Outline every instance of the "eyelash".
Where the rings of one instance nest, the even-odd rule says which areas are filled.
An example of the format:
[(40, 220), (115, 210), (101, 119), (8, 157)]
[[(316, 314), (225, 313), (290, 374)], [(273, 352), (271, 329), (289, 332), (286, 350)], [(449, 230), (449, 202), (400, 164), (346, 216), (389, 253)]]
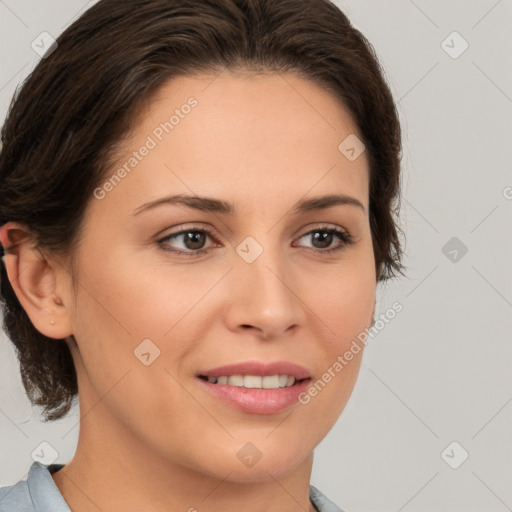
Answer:
[[(183, 251), (165, 248), (164, 242), (170, 239), (174, 239), (185, 233), (205, 233), (218, 243), (218, 242), (212, 231), (203, 227), (193, 226), (188, 228), (185, 228), (175, 233), (172, 233), (157, 241), (160, 248), (164, 251), (186, 256), (191, 257), (197, 257), (209, 251), (209, 249), (200, 249), (193, 251)], [(335, 235), (342, 242), (339, 246), (329, 249), (318, 249), (314, 248), (308, 250), (316, 254), (328, 254), (343, 250), (354, 243), (354, 239), (348, 232), (327, 226), (321, 226), (303, 234), (299, 239), (317, 232), (322, 232)]]

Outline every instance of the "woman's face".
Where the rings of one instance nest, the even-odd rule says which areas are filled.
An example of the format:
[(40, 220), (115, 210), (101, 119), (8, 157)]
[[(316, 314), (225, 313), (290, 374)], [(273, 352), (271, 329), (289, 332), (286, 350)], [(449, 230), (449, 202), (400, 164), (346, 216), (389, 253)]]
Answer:
[[(362, 331), (370, 325), (375, 298), (376, 278), (368, 211), (369, 172), (367, 156), (350, 150), (357, 130), (349, 114), (336, 99), (312, 83), (291, 74), (248, 77), (224, 71), (216, 78), (205, 75), (180, 77), (165, 85), (139, 116), (129, 139), (125, 140), (116, 163), (91, 200), (85, 215), (83, 237), (76, 253), (77, 296), (70, 311), (77, 348), (73, 347), (83, 413), (82, 428), (94, 429), (96, 442), (104, 442), (112, 457), (128, 446), (132, 453), (155, 453), (167, 462), (229, 480), (263, 480), (288, 474), (307, 458), (336, 421), (351, 394), (359, 369), (362, 350), (333, 375), (332, 369)], [(308, 388), (331, 368), (331, 378), (310, 400), (303, 399)], [(316, 199), (331, 195), (352, 197), (355, 201), (322, 206)], [(182, 202), (164, 200), (183, 195)]]

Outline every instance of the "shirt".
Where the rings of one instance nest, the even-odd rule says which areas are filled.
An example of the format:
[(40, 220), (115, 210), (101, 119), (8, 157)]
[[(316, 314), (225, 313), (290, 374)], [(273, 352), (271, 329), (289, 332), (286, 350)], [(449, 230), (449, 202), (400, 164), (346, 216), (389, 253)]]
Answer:
[[(0, 512), (71, 512), (53, 479), (51, 474), (65, 466), (61, 464), (44, 465), (39, 462), (34, 462), (31, 466), (26, 480), (22, 480), (10, 486), (0, 488)], [(345, 512), (331, 501), (315, 487), (310, 485), (309, 497), (318, 512)]]

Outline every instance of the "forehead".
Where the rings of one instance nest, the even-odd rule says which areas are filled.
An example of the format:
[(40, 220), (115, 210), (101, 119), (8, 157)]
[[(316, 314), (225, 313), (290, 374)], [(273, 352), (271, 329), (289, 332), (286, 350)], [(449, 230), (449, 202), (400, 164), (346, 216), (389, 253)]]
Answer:
[(134, 157), (134, 153), (145, 147), (149, 148), (123, 180), (109, 196), (113, 201), (124, 188), (124, 197), (151, 200), (165, 193), (191, 193), (222, 198), (242, 198), (247, 206), (286, 202), (288, 197), (294, 202), (310, 192), (314, 196), (324, 193), (345, 193), (358, 197), (367, 210), (368, 200), (368, 162), (364, 151), (356, 160), (350, 161), (338, 147), (348, 137), (360, 137), (354, 121), (345, 107), (338, 99), (314, 83), (303, 79), (292, 73), (273, 73), (255, 76), (225, 70), (217, 75), (180, 76), (165, 83), (139, 113), (133, 124), (131, 135), (123, 142), (113, 172)]

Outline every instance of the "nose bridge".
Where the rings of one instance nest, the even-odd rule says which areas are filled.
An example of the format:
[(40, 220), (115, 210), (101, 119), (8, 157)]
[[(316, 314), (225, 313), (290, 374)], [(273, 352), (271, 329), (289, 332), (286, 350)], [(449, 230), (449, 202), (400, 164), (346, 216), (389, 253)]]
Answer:
[(237, 248), (238, 260), (235, 265), (238, 295), (234, 301), (234, 316), (231, 320), (239, 325), (252, 326), (264, 332), (265, 336), (276, 336), (285, 331), (290, 327), (300, 322), (300, 306), (293, 290), (293, 284), (290, 277), (290, 268), (286, 260), (286, 255), (278, 242), (271, 242), (271, 236), (262, 237), (263, 242), (259, 243), (255, 238), (247, 237)]

